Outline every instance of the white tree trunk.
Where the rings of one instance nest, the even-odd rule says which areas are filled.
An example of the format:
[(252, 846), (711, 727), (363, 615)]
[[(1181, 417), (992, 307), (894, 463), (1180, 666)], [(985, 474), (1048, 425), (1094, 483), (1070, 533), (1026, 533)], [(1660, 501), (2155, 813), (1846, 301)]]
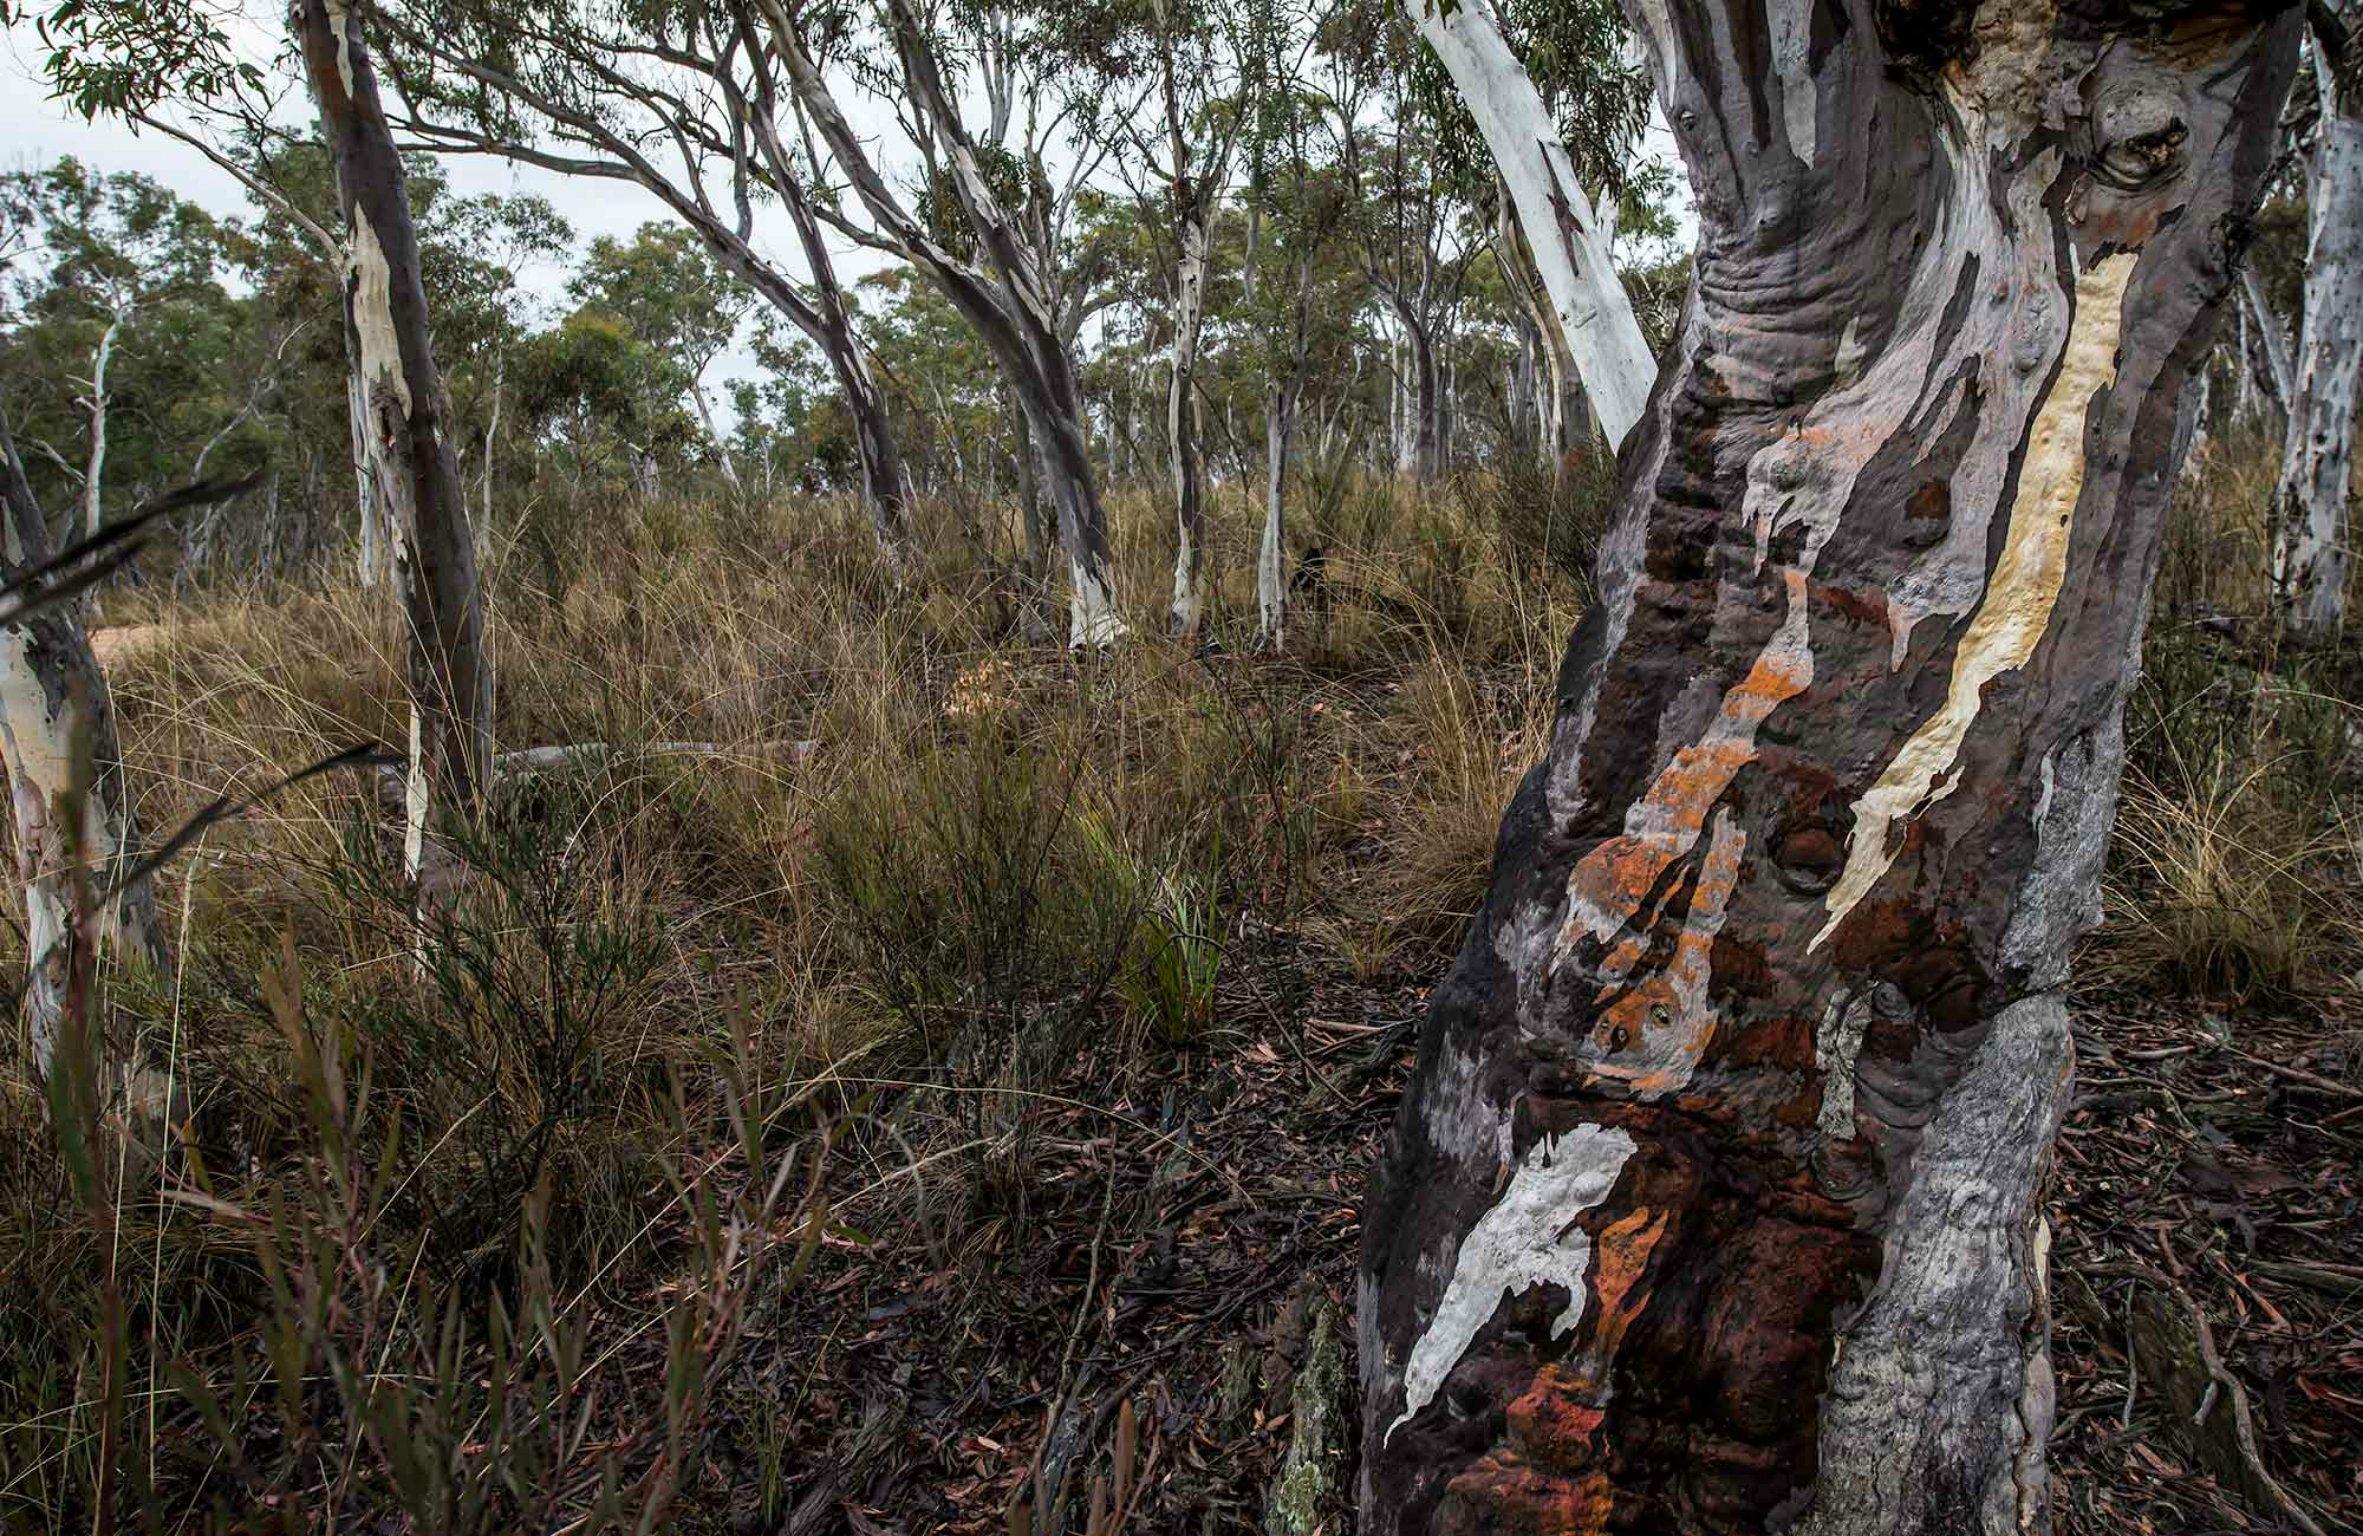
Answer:
[[(71, 928), (71, 882), (76, 864), (86, 867), (98, 902), (96, 940), (100, 945), (151, 966), (162, 964), (162, 941), (148, 885), (128, 879), (143, 850), (125, 778), (109, 689), (71, 606), (58, 606), (0, 630), (0, 754), (5, 756), (27, 914), (27, 1006), (35, 1067), (45, 1075), (54, 1049), (65, 999), (66, 940)], [(0, 418), (0, 568), (13, 575), (44, 563), (52, 554), (47, 525), (23, 474), (5, 418)], [(80, 806), (78, 830), (60, 818), (60, 807)]]
[(1620, 445), (1641, 414), (1658, 368), (1612, 262), (1609, 244), (1545, 103), (1500, 29), (1489, 0), (1406, 0), (1418, 29), (1443, 64), (1482, 132), (1509, 190), (1565, 344), (1614, 449)]
[(728, 442), (718, 428), (702, 380), (691, 383), (691, 393), (700, 422), (715, 450), (720, 470), (731, 491), (737, 495), (743, 495), (744, 487)]
[(107, 382), (112, 353), (121, 327), (121, 316), (111, 317), (94, 352), (90, 394), (85, 401), (88, 421), (88, 451), (83, 482), (82, 526), (85, 537), (96, 537), (102, 530), (104, 469), (108, 448), (109, 402)]
[(1195, 635), (1204, 616), (1204, 485), (1197, 443), (1197, 405), (1194, 382), (1209, 268), (1208, 232), (1204, 220), (1193, 210), (1179, 221), (1175, 332), (1168, 390), (1167, 421), (1176, 503), (1177, 542), (1170, 614), (1172, 632), (1183, 637)]
[(2358, 375), (2363, 369), (2363, 114), (2329, 109), (2336, 92), (2327, 92), (2310, 184), (2310, 233), (2303, 317), (2288, 404), (2283, 464), (2276, 496), (2277, 532), (2273, 568), (2286, 631), (2316, 638), (2336, 632), (2343, 624), (2349, 555), (2346, 510), (2352, 482)]
[(1266, 429), (1267, 444), (1266, 507), (1257, 564), (1259, 639), (1263, 646), (1275, 652), (1285, 649), (1286, 574), (1285, 567), (1285, 475), (1293, 411), (1292, 392), (1275, 383), (1267, 392)]

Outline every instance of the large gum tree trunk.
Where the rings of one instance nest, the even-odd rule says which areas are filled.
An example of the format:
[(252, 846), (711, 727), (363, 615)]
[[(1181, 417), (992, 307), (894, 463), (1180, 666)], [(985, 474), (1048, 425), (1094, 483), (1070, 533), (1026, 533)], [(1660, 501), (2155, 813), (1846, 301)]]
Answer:
[(2355, 35), (2363, 4), (2339, 8), (2319, 2), (2312, 8), (2322, 109), (2309, 177), (2309, 242), (2300, 333), (2286, 393), (2287, 419), (2281, 475), (2277, 486), (2274, 570), (2285, 630), (2313, 639), (2336, 633), (2343, 624), (2348, 565), (2347, 507), (2353, 475), (2358, 376), (2363, 373), (2363, 56), (2363, 39)]
[(1613, 452), (1640, 418), (1657, 366), (1610, 256), (1608, 232), (1597, 218), (1547, 106), (1504, 36), (1489, 0), (1405, 0), (1419, 31), (1443, 65), (1483, 135), (1511, 199), (1546, 292), (1559, 336), (1597, 410)]
[(347, 330), (363, 404), (363, 450), (381, 503), (405, 635), (411, 715), (405, 837), (405, 866), (430, 898), (448, 869), (434, 828), (442, 817), (473, 815), (490, 778), (492, 676), (483, 651), (481, 603), (468, 507), (447, 425), (449, 405), (433, 352), (405, 175), (381, 106), (373, 63), (363, 35), (361, 10), (347, 0), (296, 0), (290, 12), (334, 164), (349, 263), (345, 283)]
[(1489, 897), (1429, 1015), (1416, 1070), (1367, 1206), (1360, 1324), (1365, 1393), (1364, 1530), (2002, 1534), (2043, 1528), (2051, 1397), (2040, 1193), (2071, 1073), (2064, 989), (2071, 940), (2090, 925), (2123, 750), (2121, 719), (2174, 480), (2175, 415), (2265, 170), (2295, 52), (2297, 13), (2237, 5), (1838, 0), (1629, 5), (1699, 197), (1702, 245), (1682, 331), (1624, 459), (1625, 496), (1602, 547), (1598, 598), (1568, 650), (1550, 749), (1504, 818)]

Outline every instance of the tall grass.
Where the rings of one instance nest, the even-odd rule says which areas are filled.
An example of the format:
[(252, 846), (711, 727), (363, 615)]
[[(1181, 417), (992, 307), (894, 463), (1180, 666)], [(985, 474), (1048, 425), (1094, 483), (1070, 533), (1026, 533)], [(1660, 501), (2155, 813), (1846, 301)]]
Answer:
[[(854, 507), (622, 497), (590, 514), (507, 508), (484, 533), (500, 747), (601, 743), (563, 772), (512, 776), (483, 824), (457, 830), (461, 895), (419, 929), (373, 782), (328, 776), (207, 833), (158, 890), (176, 940), (171, 975), (96, 977), (79, 1107), (59, 1116), (16, 1052), (0, 1062), (0, 1490), (8, 1528), (555, 1530), (718, 1528), (779, 1497), (778, 1466), (750, 1493), (708, 1469), (769, 1465), (734, 1378), (747, 1330), (788, 1303), (850, 1169), (937, 1244), (961, 1244), (1024, 1219), (1040, 1094), (1088, 1060), (1098, 1082), (1154, 1081), (1222, 1043), (1246, 996), (1264, 997), (1275, 936), (1316, 929), (1441, 939), (1475, 902), (1499, 805), (1538, 740), (1533, 721), (1576, 587), (1477, 481), (1428, 497), (1343, 476), (1306, 488), (1305, 545), (1324, 549), (1291, 653), (1252, 656), (1251, 508), (1225, 509), (1213, 648), (1144, 639), (1101, 658), (1027, 646), (1016, 592), (946, 525), (905, 587), (887, 580)], [(406, 726), (389, 616), (329, 567), (299, 583), (110, 593), (111, 663), (144, 820), (153, 828), (355, 741), (398, 741)], [(1152, 496), (1114, 498), (1136, 632), (1154, 637), (1172, 535)], [(168, 1088), (132, 1096), (98, 1064), (129, 1061)]]

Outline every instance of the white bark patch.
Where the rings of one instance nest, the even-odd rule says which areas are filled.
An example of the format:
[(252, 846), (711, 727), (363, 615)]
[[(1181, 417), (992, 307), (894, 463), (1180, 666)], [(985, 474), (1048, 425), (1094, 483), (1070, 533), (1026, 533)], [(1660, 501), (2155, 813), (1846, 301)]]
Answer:
[(31, 652), (31, 638), (24, 630), (11, 628), (0, 646), (0, 714), (15, 740), (16, 754), (11, 766), (48, 805), (69, 787), (75, 726), (70, 701), (53, 710), (50, 698)]
[(22, 881), (26, 910), (24, 1003), (34, 1066), (40, 1078), (47, 1078), (63, 1013), (63, 978), (57, 961), (70, 926), (70, 914), (55, 865), (59, 843), (51, 818), (51, 805), (25, 771), (15, 736), (6, 719), (0, 717), (0, 751), (4, 751), (10, 776), (9, 791), (15, 822), (18, 870)]
[(1504, 1298), (1544, 1283), (1558, 1284), (1570, 1292), (1568, 1304), (1552, 1323), (1552, 1338), (1562, 1337), (1582, 1318), (1592, 1246), (1590, 1236), (1575, 1226), (1576, 1217), (1606, 1200), (1636, 1146), (1625, 1130), (1583, 1125), (1561, 1136), (1545, 1138), (1530, 1148), (1498, 1201), (1477, 1220), (1460, 1244), (1452, 1276), (1430, 1322), (1413, 1347), (1404, 1376), (1405, 1407), (1388, 1429), (1388, 1435), (1426, 1406)]
[(325, 0), (324, 7), (329, 28), (335, 40), (335, 55), (341, 84), (348, 101), (356, 95), (356, 74), (354, 63), (353, 19), (349, 0)]
[(1840, 996), (1831, 1001), (1816, 1032), (1816, 1066), (1822, 1076), (1822, 1095), (1817, 1115), (1817, 1127), (1826, 1138), (1851, 1141), (1855, 1135), (1855, 1067), (1872, 1013), (1867, 998)]
[(1899, 822), (1920, 814), (1952, 791), (1959, 751), (1981, 707), (1983, 688), (1999, 676), (2024, 666), (2047, 630), (2064, 580), (2074, 515), (2085, 473), (2084, 441), (2089, 405), (2114, 379), (2123, 294), (2138, 258), (2130, 251), (2108, 256), (2077, 278), (2075, 315), (2056, 376), (2037, 411), (2028, 439), (2002, 550), (1978, 610), (1958, 644), (1946, 701), (1907, 741), (1856, 804), (1846, 867), (1831, 894), (1825, 925), (1807, 947), (1809, 953), (1823, 943), (1893, 862), (1890, 834)]
[(372, 392), (381, 384), (393, 391), (407, 420), (414, 403), (403, 368), (399, 340), (392, 313), (390, 268), (382, 246), (367, 216), (356, 206), (352, 223), (351, 259), (353, 271), (352, 316), (361, 359), (360, 373), (364, 387)]
[(1112, 592), (1100, 574), (1089, 569), (1081, 561), (1070, 559), (1070, 649), (1097, 649), (1113, 646), (1123, 638), (1128, 628), (1117, 611)]
[(1833, 360), (1833, 370), (1841, 385), (1850, 384), (1859, 377), (1867, 349), (1861, 337), (1860, 317), (1854, 317), (1848, 321), (1841, 334), (1839, 345)]
[(1810, 53), (1813, 0), (1770, 0), (1769, 8), (1773, 62), (1780, 89), (1783, 120), (1792, 151), (1807, 167), (1815, 163), (1817, 147), (1817, 94), (1811, 71)]
[(1481, 1060), (1449, 1043), (1439, 1052), (1438, 1067), (1421, 1105), (1422, 1125), (1436, 1154), (1473, 1170), (1482, 1165), (1488, 1178), (1511, 1159), (1511, 1127), (1485, 1096)]
[(430, 800), (430, 790), (424, 757), (422, 712), (414, 701), (409, 712), (409, 746), (404, 796), (405, 822), (404, 854), (406, 875), (414, 881), (421, 872)]
[(1201, 569), (1194, 530), (1186, 525), (1177, 525), (1177, 545), (1170, 610), (1176, 632), (1194, 633), (1202, 617), (1203, 605), (1201, 584), (1198, 578)]

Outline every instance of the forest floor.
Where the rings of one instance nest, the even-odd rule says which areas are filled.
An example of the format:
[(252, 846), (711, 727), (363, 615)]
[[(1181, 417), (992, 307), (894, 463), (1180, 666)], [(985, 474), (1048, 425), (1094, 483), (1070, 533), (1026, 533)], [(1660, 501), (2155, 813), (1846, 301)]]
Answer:
[[(1186, 1063), (1152, 1095), (1104, 1095), (1090, 1069), (1061, 1082), (1038, 1114), (1025, 1210), (954, 1262), (927, 1242), (845, 1253), (774, 1337), (760, 1400), (797, 1403), (786, 1441), (807, 1467), (782, 1530), (1006, 1531), (1011, 1500), (1040, 1501), (1046, 1420), (1079, 1405), (1086, 1426), (1066, 1488), (1080, 1506), (1090, 1477), (1109, 1474), (1115, 1405), (1141, 1400), (1148, 1474), (1131, 1530), (1225, 1532), (1261, 1527), (1300, 1406), (1292, 1393), (1321, 1306), (1351, 1319), (1359, 1196), (1401, 1088), (1425, 989), (1410, 980), (1370, 987), (1276, 955), (1261, 987), (1224, 998), (1225, 1048)], [(2266, 1007), (2202, 1010), (2108, 986), (2083, 993), (2076, 1010), (2079, 1085), (2062, 1136), (2050, 1205), (2060, 1422), (2051, 1447), (2058, 1529), (2074, 1536), (2303, 1531), (2292, 1506), (2323, 1531), (2363, 1530), (2363, 1038), (2363, 1011), (2351, 994), (2296, 1014)], [(2187, 1430), (2175, 1369), (2144, 1371), (2126, 1343), (2143, 1288), (2185, 1304), (2203, 1324), (2250, 1428), (2246, 1459), (2231, 1461)]]
[[(0, 1049), (0, 1529), (68, 1529), (113, 1502), (132, 1530), (905, 1532), (1082, 1532), (1103, 1499), (1130, 1533), (1263, 1529), (1281, 1459), (1306, 1439), (1331, 1477), (1292, 1494), (1328, 1533), (1349, 1531), (1356, 1215), (1426, 1004), (1482, 891), (1499, 811), (1540, 748), (1549, 679), (1582, 597), (1582, 523), (1520, 486), (1472, 479), (1418, 501), (1382, 486), (1308, 486), (1308, 519), (1330, 556), (1285, 658), (1249, 654), (1230, 591), (1211, 652), (1146, 637), (1085, 663), (1025, 641), (1011, 584), (948, 522), (909, 588), (888, 587), (849, 508), (629, 503), (593, 524), (501, 524), (484, 536), (503, 746), (604, 743), (572, 771), (518, 779), (467, 845), (464, 897), (422, 933), (387, 871), (395, 841), (371, 783), (324, 775), (210, 829), (159, 878), (173, 974), (99, 976), (107, 1051), (139, 1053), (173, 1082), (170, 1131), (143, 1129), (96, 1074), (50, 1096)], [(2279, 659), (2255, 642), (2258, 480), (2245, 459), (2202, 482), (2163, 575), (2103, 931), (2079, 966), (2077, 1080), (2048, 1218), (2060, 1421), (2051, 1448), (2060, 1525), (2073, 1532), (2363, 1531), (2363, 777), (2353, 660)], [(298, 583), (109, 593), (107, 639), (133, 777), (151, 834), (355, 743), (403, 739), (399, 670), (384, 615), (328, 571)], [(1123, 591), (1160, 590), (1160, 523), (1143, 497), (1119, 501)], [(1243, 535), (1210, 552), (1233, 579), (1253, 568)]]

